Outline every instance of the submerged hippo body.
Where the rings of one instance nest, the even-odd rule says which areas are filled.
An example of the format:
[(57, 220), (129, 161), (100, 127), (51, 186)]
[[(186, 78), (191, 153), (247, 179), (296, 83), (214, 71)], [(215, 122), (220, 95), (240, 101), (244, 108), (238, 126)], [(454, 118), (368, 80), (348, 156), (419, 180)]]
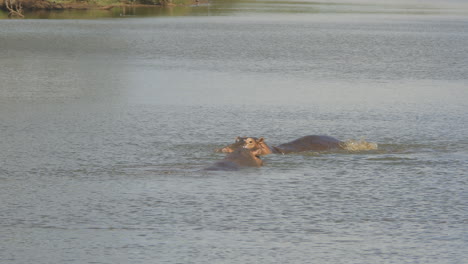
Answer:
[[(270, 147), (264, 142), (262, 137), (260, 143), (262, 147), (258, 155), (265, 155), (273, 153), (278, 154), (283, 154), (299, 152), (310, 151), (323, 151), (333, 149), (343, 149), (342, 144), (343, 142), (335, 138), (329, 136), (319, 135), (308, 135), (289, 142), (275, 146)], [(246, 140), (251, 139), (260, 141), (259, 139), (252, 137), (237, 137), (236, 142), (232, 144), (215, 151), (220, 152), (229, 153), (243, 147), (247, 144)]]
[(217, 162), (211, 166), (205, 169), (208, 170), (213, 170), (217, 171), (220, 170), (229, 171), (233, 171), (238, 170), (243, 167), (261, 167), (263, 164), (262, 160), (258, 156), (258, 151), (254, 151), (244, 148), (240, 148), (230, 153), (222, 160)]
[(263, 138), (257, 139), (249, 138), (245, 138), (242, 145), (231, 151), (227, 153), (230, 153), (222, 160), (217, 162), (205, 170), (224, 170), (231, 171), (238, 170), (243, 167), (262, 167), (263, 163), (259, 156), (263, 154), (266, 150), (264, 145)]

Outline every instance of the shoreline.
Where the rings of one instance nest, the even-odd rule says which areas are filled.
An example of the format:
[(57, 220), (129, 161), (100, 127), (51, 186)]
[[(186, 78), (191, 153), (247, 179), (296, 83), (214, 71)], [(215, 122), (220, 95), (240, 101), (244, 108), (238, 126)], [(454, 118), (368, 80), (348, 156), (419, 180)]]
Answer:
[(111, 10), (114, 8), (151, 8), (158, 7), (165, 8), (163, 7), (191, 6), (195, 6), (201, 4), (205, 4), (209, 3), (208, 0), (185, 0), (172, 2), (166, 1), (161, 1), (158, 3), (152, 4), (130, 3), (125, 3), (117, 2), (113, 4), (101, 4), (98, 2), (91, 3), (87, 2), (66, 2), (62, 3), (53, 1), (43, 0), (28, 0), (18, 1), (22, 4), (13, 6), (14, 0), (0, 0), (0, 9), (6, 12), (10, 12), (10, 16), (15, 16), (24, 17), (23, 14), (24, 11), (44, 10), (49, 11), (72, 10)]
[(60, 6), (54, 10), (74, 9), (79, 10), (111, 10), (112, 8), (119, 7), (145, 8), (162, 7), (188, 6), (194, 6), (198, 4), (204, 4), (209, 2), (207, 1), (198, 1), (194, 0), (187, 4), (176, 4), (172, 3), (162, 4), (130, 4), (122, 3), (118, 4), (104, 5), (84, 3), (76, 3), (56, 4)]

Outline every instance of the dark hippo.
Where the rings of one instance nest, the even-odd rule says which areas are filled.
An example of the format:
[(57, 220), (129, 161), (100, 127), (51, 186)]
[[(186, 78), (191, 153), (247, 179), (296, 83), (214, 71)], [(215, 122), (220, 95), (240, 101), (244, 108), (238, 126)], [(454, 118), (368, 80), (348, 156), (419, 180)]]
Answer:
[(228, 152), (229, 154), (222, 160), (217, 162), (205, 170), (225, 170), (229, 171), (238, 170), (242, 167), (262, 167), (263, 163), (259, 156), (264, 155), (266, 143), (265, 145), (262, 139), (245, 138), (242, 145), (233, 150)]
[(222, 152), (227, 153), (232, 152), (239, 148), (240, 148), (249, 143), (245, 140), (252, 140), (261, 141), (262, 148), (258, 155), (266, 155), (271, 153), (280, 154), (284, 154), (297, 152), (312, 151), (323, 151), (333, 149), (343, 149), (343, 142), (335, 138), (329, 136), (319, 135), (308, 135), (289, 142), (276, 146), (269, 147), (264, 141), (263, 138), (258, 139), (253, 137), (237, 137), (236, 142), (223, 148), (215, 150), (218, 152)]
[(286, 143), (276, 146), (272, 147), (273, 153), (287, 154), (288, 153), (310, 151), (324, 151), (332, 149), (343, 149), (342, 144), (345, 143), (333, 137), (322, 135), (308, 135)]

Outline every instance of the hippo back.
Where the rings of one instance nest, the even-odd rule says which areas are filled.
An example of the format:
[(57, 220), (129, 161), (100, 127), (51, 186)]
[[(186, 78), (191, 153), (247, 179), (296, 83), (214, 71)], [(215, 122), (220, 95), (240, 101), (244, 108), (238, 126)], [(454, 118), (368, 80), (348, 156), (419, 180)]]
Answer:
[(316, 151), (321, 151), (333, 149), (342, 148), (341, 145), (343, 142), (335, 138), (329, 136), (319, 135), (308, 135), (310, 136), (305, 136), (289, 142), (277, 146), (272, 148), (277, 152), (285, 154), (293, 152)]

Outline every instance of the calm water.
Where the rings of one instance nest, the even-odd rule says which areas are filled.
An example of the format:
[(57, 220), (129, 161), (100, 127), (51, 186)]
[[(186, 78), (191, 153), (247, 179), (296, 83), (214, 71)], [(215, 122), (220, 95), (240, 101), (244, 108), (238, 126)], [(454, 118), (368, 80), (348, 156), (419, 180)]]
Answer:
[[(85, 20), (0, 20), (0, 263), (316, 263), (467, 263), (468, 179), (468, 19), (463, 9), (417, 8), (347, 5), (338, 10), (319, 12), (289, 12), (306, 3), (250, 3), (227, 5), (215, 1), (210, 7), (214, 13), (188, 16)], [(215, 148), (231, 143), (236, 136), (263, 136), (273, 146), (308, 134), (327, 134), (343, 140), (363, 138), (379, 144), (378, 150), (355, 152), (342, 151), (268, 156), (264, 158), (265, 166), (233, 172), (208, 172), (201, 170), (224, 156), (213, 152)]]

